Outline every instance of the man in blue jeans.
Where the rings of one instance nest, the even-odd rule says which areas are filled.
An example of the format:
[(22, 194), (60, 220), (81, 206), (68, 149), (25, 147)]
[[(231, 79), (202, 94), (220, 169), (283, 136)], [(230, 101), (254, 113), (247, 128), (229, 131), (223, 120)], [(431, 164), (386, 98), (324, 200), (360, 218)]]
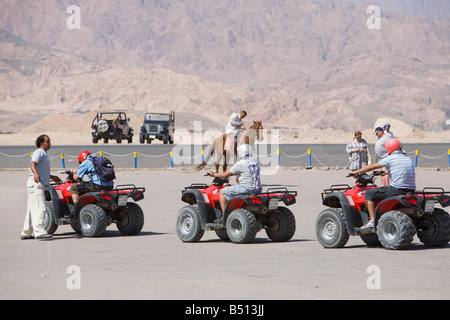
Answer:
[(375, 210), (375, 202), (386, 198), (392, 196), (404, 194), (415, 191), (416, 186), (415, 179), (415, 169), (412, 161), (402, 149), (400, 141), (394, 138), (388, 140), (385, 145), (387, 151), (389, 155), (375, 163), (360, 169), (353, 172), (356, 178), (359, 174), (378, 169), (383, 167), (387, 168), (389, 176), (391, 181), (389, 186), (385, 186), (378, 188), (370, 189), (365, 192), (365, 197), (370, 220), (367, 224), (361, 227), (365, 229), (373, 228), (374, 224)]
[[(113, 181), (107, 181), (101, 180), (95, 169), (93, 162), (89, 159), (93, 156), (89, 151), (84, 151), (79, 154), (78, 159), (80, 166), (72, 172), (74, 172), (73, 177), (75, 181), (82, 181), (84, 175), (87, 175), (92, 183), (92, 184), (86, 186), (86, 190), (82, 191), (108, 190), (112, 189)], [(77, 184), (73, 184), (70, 189), (74, 206), (75, 206), (78, 201), (80, 197), (80, 186)]]

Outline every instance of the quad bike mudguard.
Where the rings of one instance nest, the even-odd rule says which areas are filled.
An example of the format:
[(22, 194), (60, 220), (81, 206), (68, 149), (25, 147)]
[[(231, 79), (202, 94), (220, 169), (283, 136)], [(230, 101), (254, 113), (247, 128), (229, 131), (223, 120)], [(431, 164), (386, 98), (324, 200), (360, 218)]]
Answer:
[(356, 235), (354, 228), (362, 226), (366, 222), (367, 218), (364, 213), (361, 212), (350, 206), (347, 198), (344, 193), (338, 192), (329, 194), (323, 195), (323, 205), (334, 208), (341, 208), (343, 212), (344, 216), (346, 220), (347, 230), (349, 234), (353, 236)]
[(376, 213), (375, 221), (378, 221), (382, 214), (391, 210), (394, 210), (397, 205), (399, 205), (404, 208), (411, 208), (419, 212), (423, 212), (425, 205), (425, 201), (432, 201), (437, 202), (444, 208), (450, 205), (450, 198), (443, 189), (439, 188), (425, 188), (428, 189), (438, 189), (443, 191), (433, 194), (429, 197), (426, 196), (428, 192), (424, 191), (416, 191), (416, 192), (389, 197), (380, 201), (376, 207), (375, 211)]
[(55, 223), (60, 225), (60, 219), (64, 217), (65, 215), (69, 215), (70, 214), (70, 210), (67, 203), (62, 200), (58, 198), (56, 191), (53, 187), (46, 187), (46, 192), (47, 190), (49, 194), (51, 199), (54, 210)]
[(210, 223), (217, 219), (221, 218), (221, 211), (216, 209), (216, 210), (210, 206), (205, 204), (202, 194), (199, 189), (189, 189), (191, 190), (184, 191), (182, 195), (182, 201), (187, 203), (191, 205), (197, 204), (200, 216), (202, 230), (207, 230), (207, 223)]

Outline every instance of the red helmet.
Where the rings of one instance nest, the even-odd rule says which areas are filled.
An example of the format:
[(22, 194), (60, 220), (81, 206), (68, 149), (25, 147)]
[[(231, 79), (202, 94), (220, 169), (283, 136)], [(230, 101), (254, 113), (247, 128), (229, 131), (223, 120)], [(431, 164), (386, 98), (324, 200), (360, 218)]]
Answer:
[(79, 163), (81, 163), (85, 161), (87, 157), (87, 156), (91, 154), (91, 152), (87, 151), (83, 151), (78, 155), (78, 159)]
[(394, 151), (402, 148), (400, 141), (394, 138), (387, 140), (385, 144), (385, 147), (388, 153), (388, 154), (392, 154)]

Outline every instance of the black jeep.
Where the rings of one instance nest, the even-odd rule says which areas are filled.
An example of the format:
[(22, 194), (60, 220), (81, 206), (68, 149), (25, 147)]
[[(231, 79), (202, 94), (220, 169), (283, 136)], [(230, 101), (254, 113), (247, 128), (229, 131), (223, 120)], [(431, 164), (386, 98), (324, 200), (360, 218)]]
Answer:
[(155, 111), (153, 112), (147, 112), (145, 115), (143, 124), (140, 130), (139, 141), (143, 144), (146, 140), (149, 144), (155, 139), (162, 140), (164, 144), (168, 143), (173, 144), (174, 140), (174, 132), (175, 128), (174, 124), (175, 120), (175, 111)]
[(128, 143), (132, 143), (133, 129), (129, 126), (127, 122), (131, 120), (127, 117), (125, 112), (99, 112), (95, 117), (92, 122), (91, 129), (92, 139), (93, 143), (97, 143), (99, 139), (104, 139), (104, 143), (108, 143), (109, 140), (116, 140), (119, 144), (124, 139), (128, 140)]

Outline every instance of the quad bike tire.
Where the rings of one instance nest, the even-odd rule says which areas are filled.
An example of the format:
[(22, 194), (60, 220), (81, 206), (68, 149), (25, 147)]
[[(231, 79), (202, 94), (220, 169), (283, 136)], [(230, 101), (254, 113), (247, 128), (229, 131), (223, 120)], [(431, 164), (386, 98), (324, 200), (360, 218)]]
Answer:
[(343, 214), (342, 209), (331, 208), (327, 208), (320, 213), (316, 220), (316, 236), (318, 240), (324, 248), (341, 248), (345, 246), (349, 239), (349, 234), (347, 229), (347, 225)]
[(406, 249), (411, 243), (416, 232), (416, 228), (413, 222), (410, 217), (406, 214), (400, 211), (393, 210), (387, 212), (382, 215), (378, 222), (377, 229), (377, 234), (380, 241), (383, 247), (387, 249), (396, 250)]
[(252, 242), (255, 238), (258, 231), (259, 224), (254, 214), (247, 210), (242, 208), (234, 210), (230, 213), (226, 221), (226, 228), (228, 236), (231, 242), (240, 244)]
[(226, 229), (216, 229), (215, 232), (218, 237), (223, 241), (230, 241), (230, 240), (227, 233)]
[(176, 229), (178, 237), (184, 242), (192, 243), (197, 242), (203, 237), (204, 231), (201, 227), (200, 213), (197, 206), (188, 205), (184, 207), (178, 212), (176, 224)]
[(109, 219), (104, 210), (100, 207), (94, 204), (90, 204), (85, 206), (80, 210), (79, 217), (79, 223), (81, 230), (82, 234), (87, 237), (97, 237), (102, 236), (108, 225)]
[(371, 234), (364, 234), (360, 235), (360, 236), (364, 243), (371, 247), (376, 247), (381, 246), (381, 242), (379, 241), (378, 237), (379, 236), (375, 233)]
[(52, 201), (46, 201), (45, 204), (46, 209), (46, 213), (44, 219), (44, 230), (45, 230), (47, 234), (53, 234), (57, 231), (58, 226), (55, 221), (55, 215), (53, 206)]
[(142, 229), (144, 224), (144, 215), (143, 211), (140, 206), (135, 203), (131, 202), (126, 204), (128, 205), (122, 209), (121, 216), (118, 220), (116, 224), (118, 229), (122, 235), (135, 235), (139, 233)]
[(294, 236), (296, 229), (296, 223), (295, 218), (292, 212), (288, 209), (284, 207), (279, 207), (277, 210), (269, 212), (267, 215), (267, 223), (266, 234), (272, 241), (277, 242), (285, 242), (290, 240)]
[(445, 210), (441, 209), (434, 209), (432, 214), (428, 213), (424, 214), (417, 222), (417, 234), (420, 241), (425, 245), (429, 247), (442, 247), (446, 245), (450, 240), (450, 216)]

